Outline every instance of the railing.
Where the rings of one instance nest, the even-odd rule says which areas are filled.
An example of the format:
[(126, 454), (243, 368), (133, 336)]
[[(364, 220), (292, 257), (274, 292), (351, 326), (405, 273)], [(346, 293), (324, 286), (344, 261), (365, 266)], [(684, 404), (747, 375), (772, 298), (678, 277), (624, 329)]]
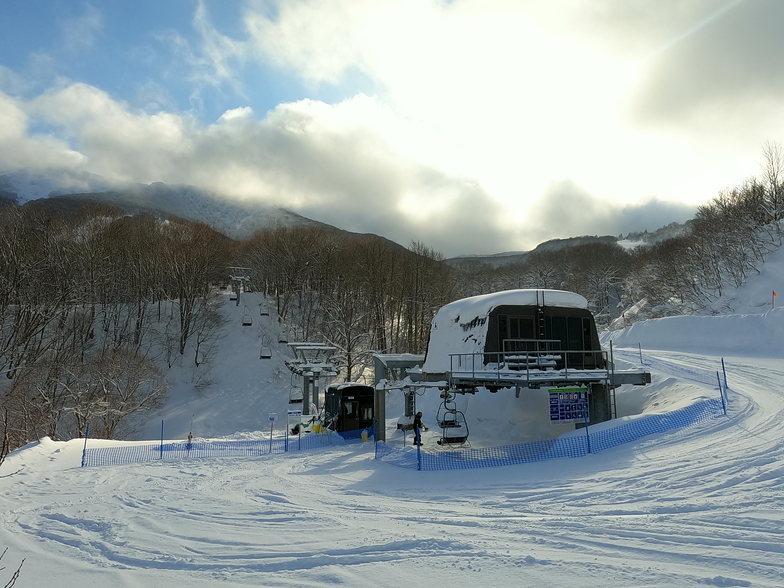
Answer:
[[(450, 354), (450, 374), (454, 377), (469, 377), (473, 379), (493, 379), (502, 380), (515, 379), (536, 380), (550, 377), (557, 374), (567, 379), (572, 375), (598, 371), (600, 376), (607, 377), (609, 364), (607, 351), (580, 350), (528, 349), (518, 345), (518, 349), (500, 352), (466, 353)], [(521, 339), (520, 343), (527, 342)]]

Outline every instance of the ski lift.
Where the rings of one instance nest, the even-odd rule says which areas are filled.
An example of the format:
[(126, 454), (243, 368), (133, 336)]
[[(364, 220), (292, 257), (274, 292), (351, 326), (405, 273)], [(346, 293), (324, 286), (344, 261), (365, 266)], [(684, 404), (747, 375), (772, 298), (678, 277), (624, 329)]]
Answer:
[(281, 330), (279, 334), (278, 341), (280, 343), (288, 343), (288, 338), (287, 331), (285, 330)]
[(302, 388), (298, 386), (293, 386), (290, 388), (289, 401), (290, 404), (301, 404), (303, 401), (303, 397), (304, 397)]
[(261, 304), (260, 307), (260, 316), (269, 316), (269, 309), (267, 305), (265, 304)]
[(237, 299), (237, 295), (236, 291), (232, 291), (230, 294), (230, 301), (236, 301)]
[(272, 353), (268, 338), (265, 335), (262, 339), (262, 343), (260, 355), (260, 359), (269, 359), (272, 357)]
[(455, 396), (447, 392), (442, 394), (443, 402), (437, 413), (437, 418), (438, 424), (442, 431), (442, 438), (437, 441), (438, 445), (461, 445), (466, 443), (468, 438), (469, 432), (464, 413), (456, 408)]
[(252, 318), (250, 314), (251, 313), (245, 312), (243, 316), (242, 323), (243, 326), (251, 326), (252, 324)]

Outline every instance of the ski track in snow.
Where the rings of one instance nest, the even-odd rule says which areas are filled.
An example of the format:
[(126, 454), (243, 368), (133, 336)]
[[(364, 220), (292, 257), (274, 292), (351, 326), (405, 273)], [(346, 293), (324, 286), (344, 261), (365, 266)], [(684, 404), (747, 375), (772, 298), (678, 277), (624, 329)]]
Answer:
[[(46, 559), (77, 561), (99, 579), (97, 585), (112, 581), (129, 586), (213, 585), (218, 580), (244, 586), (297, 586), (313, 584), (398, 586), (402, 583), (460, 586), (515, 584), (529, 586), (784, 586), (784, 440), (782, 422), (784, 372), (771, 360), (728, 359), (729, 413), (724, 417), (586, 457), (468, 472), (415, 472), (372, 460), (372, 444), (279, 456), (215, 459), (52, 471), (30, 468), (0, 485), (0, 544), (18, 546), (27, 556), (26, 573)], [(715, 371), (718, 357), (648, 351), (658, 365)]]

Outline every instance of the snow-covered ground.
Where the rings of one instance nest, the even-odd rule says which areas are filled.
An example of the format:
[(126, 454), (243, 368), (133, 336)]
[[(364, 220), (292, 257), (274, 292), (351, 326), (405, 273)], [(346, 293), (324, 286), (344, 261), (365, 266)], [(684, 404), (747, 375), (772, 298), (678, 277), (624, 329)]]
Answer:
[[(56, 442), (46, 439), (10, 454), (0, 473), (20, 472), (0, 480), (0, 549), (9, 548), (0, 565), (0, 586), (5, 583), (22, 558), (26, 558), (17, 586), (108, 586), (127, 587), (212, 586), (222, 581), (231, 586), (496, 586), (577, 587), (784, 586), (784, 311), (765, 309), (739, 291), (732, 294), (748, 315), (729, 317), (689, 317), (648, 321), (610, 335), (619, 364), (638, 362), (640, 349), (654, 376), (651, 386), (622, 388), (617, 394), (620, 415), (669, 410), (719, 393), (716, 385), (690, 377), (694, 373), (714, 375), (725, 358), (729, 388), (729, 415), (581, 458), (458, 472), (417, 472), (374, 460), (372, 442), (283, 455), (79, 468), (83, 441)], [(210, 374), (211, 386), (197, 390), (186, 365), (170, 375), (190, 382), (176, 386), (165, 410), (151, 417), (137, 438), (156, 439), (164, 418), (168, 439), (184, 439), (192, 423), (195, 437), (265, 437), (269, 413), (288, 409), (289, 374), (280, 370), (285, 346), (274, 345), (276, 360), (258, 359), (262, 335), (275, 338), (281, 325), (259, 315), (257, 295), (247, 295), (239, 308), (226, 301), (225, 311), (231, 320)], [(497, 393), (466, 397), (472, 445), (526, 441), (524, 414), (513, 394)], [(784, 290), (782, 273), (762, 273), (745, 291)], [(431, 424), (439, 400), (423, 397), (417, 401)], [(402, 398), (389, 397), (390, 428), (402, 411)], [(240, 326), (246, 303), (255, 321), (251, 327)], [(437, 451), (432, 430), (425, 434), (425, 450)]]

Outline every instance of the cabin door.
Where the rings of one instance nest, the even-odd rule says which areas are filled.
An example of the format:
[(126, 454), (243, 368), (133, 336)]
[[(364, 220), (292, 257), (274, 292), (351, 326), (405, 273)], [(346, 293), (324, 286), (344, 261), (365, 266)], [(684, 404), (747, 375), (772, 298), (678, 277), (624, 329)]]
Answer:
[(343, 422), (342, 431), (351, 431), (359, 428), (359, 402), (356, 400), (348, 400), (344, 399), (343, 408)]

